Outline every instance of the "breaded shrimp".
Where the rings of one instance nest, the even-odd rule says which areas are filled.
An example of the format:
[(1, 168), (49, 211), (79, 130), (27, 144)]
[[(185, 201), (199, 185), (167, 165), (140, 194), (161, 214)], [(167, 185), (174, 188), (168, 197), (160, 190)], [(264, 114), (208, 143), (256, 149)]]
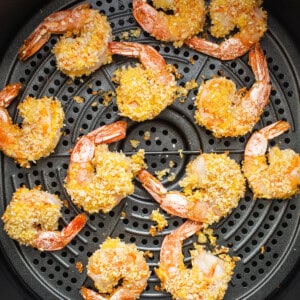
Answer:
[(143, 155), (143, 151), (141, 150), (130, 158), (121, 153), (109, 151), (107, 144), (117, 141), (125, 137), (127, 123), (123, 121), (119, 121), (114, 123), (100, 127), (84, 136), (80, 138), (72, 151), (70, 162), (65, 182), (65, 186), (74, 203), (89, 213), (94, 213), (102, 211), (106, 213), (112, 209), (125, 197), (133, 193), (134, 187), (132, 181), (138, 171), (144, 166)]
[(211, 32), (212, 35), (219, 38), (229, 34), (236, 26), (239, 30), (237, 33), (220, 43), (220, 44), (195, 36), (185, 41), (185, 44), (199, 52), (215, 57), (222, 60), (232, 60), (247, 53), (252, 46), (258, 42), (263, 36), (267, 29), (267, 13), (261, 8), (262, 0), (245, 0), (241, 1), (237, 0), (212, 0), (209, 8), (212, 25)]
[(61, 128), (63, 127), (64, 113), (60, 101), (45, 97), (38, 99), (29, 96), (22, 102), (18, 106), (19, 113), (23, 120), (21, 128), (18, 124), (14, 124), (6, 108), (17, 95), (22, 84), (11, 84), (0, 92), (0, 149), (3, 153), (12, 158), (23, 167), (30, 167), (30, 161), (35, 161), (43, 157), (46, 157), (52, 153), (58, 142), (61, 135)]
[(161, 183), (146, 170), (141, 170), (138, 174), (138, 178), (144, 187), (160, 205), (160, 207), (170, 214), (200, 222), (211, 224), (218, 221), (223, 217), (230, 213), (238, 204), (239, 200), (244, 196), (245, 190), (245, 180), (239, 165), (225, 154), (204, 153), (200, 155), (194, 160), (189, 163), (186, 168), (186, 177), (178, 184), (183, 188), (183, 192), (175, 191), (167, 191)]
[(225, 253), (229, 250), (222, 248), (213, 253), (205, 250), (203, 246), (195, 245), (195, 249), (190, 251), (192, 260), (192, 268), (186, 268), (184, 264), (182, 251), (183, 241), (194, 234), (201, 229), (202, 224), (189, 220), (182, 225), (170, 234), (165, 237), (161, 247), (159, 267), (155, 271), (160, 280), (164, 289), (172, 295), (174, 299), (191, 300), (206, 299), (204, 300), (214, 299), (219, 300), (223, 298), (228, 286), (228, 283), (231, 279), (235, 265), (235, 260)]
[(11, 238), (18, 241), (22, 245), (31, 246), (41, 251), (50, 251), (59, 250), (63, 248), (79, 233), (86, 223), (86, 215), (82, 214), (78, 215), (65, 227), (61, 231), (57, 231), (58, 225), (58, 221), (62, 216), (61, 212), (62, 202), (57, 196), (41, 190), (37, 187), (31, 190), (24, 187), (22, 187), (16, 190), (2, 217), (4, 224), (4, 229)]
[(81, 293), (84, 299), (88, 300), (99, 299), (124, 300), (132, 300), (137, 299), (146, 287), (150, 272), (143, 252), (138, 250), (137, 249), (135, 244), (126, 244), (118, 238), (107, 238), (100, 247), (100, 250), (95, 251), (89, 259), (87, 267), (87, 275), (94, 280), (95, 286), (100, 294), (108, 294), (109, 297), (102, 296), (94, 291), (83, 287), (81, 289)]
[(56, 57), (58, 69), (73, 79), (84, 75), (88, 75), (95, 71), (102, 65), (111, 62), (111, 57), (107, 51), (108, 44), (112, 39), (112, 31), (106, 17), (100, 14), (99, 11), (91, 9), (89, 4), (85, 3), (77, 6), (73, 9), (56, 12), (48, 16), (33, 32), (24, 43), (19, 52), (19, 58), (24, 61), (38, 51), (48, 40), (52, 34), (64, 34), (56, 44), (53, 49), (53, 53)]
[(151, 46), (132, 42), (110, 42), (109, 49), (112, 54), (117, 54), (130, 57), (138, 58), (142, 65), (136, 65), (133, 69), (132, 67), (124, 68), (116, 71), (114, 80), (119, 84), (116, 91), (117, 96), (117, 104), (121, 114), (133, 120), (138, 122), (154, 118), (164, 109), (175, 101), (177, 88), (174, 76), (169, 69), (163, 57)]
[(170, 42), (174, 42), (174, 46), (181, 46), (185, 40), (202, 31), (205, 19), (205, 4), (204, 0), (158, 0), (152, 1), (154, 6), (157, 8), (161, 8), (166, 11), (169, 10), (173, 10), (173, 14), (171, 15), (155, 9), (155, 8), (148, 4), (146, 0), (133, 0), (133, 14), (136, 20), (142, 28), (152, 36), (159, 40)]
[(272, 139), (282, 134), (290, 128), (289, 123), (282, 121), (278, 121), (253, 133), (246, 146), (243, 167), (243, 171), (254, 194), (254, 198), (275, 199), (286, 199), (291, 197), (299, 192), (300, 180), (300, 155), (296, 153), (291, 149), (280, 150), (278, 146), (270, 148), (268, 154), (266, 155), (268, 140)]
[(195, 116), (196, 123), (212, 131), (213, 135), (217, 137), (234, 137), (244, 135), (252, 130), (254, 126), (258, 121), (265, 107), (269, 102), (269, 98), (271, 90), (270, 78), (266, 58), (259, 44), (257, 44), (251, 48), (249, 55), (249, 63), (254, 73), (256, 81), (248, 91), (243, 88), (237, 92), (234, 82), (224, 77), (218, 77), (210, 79), (201, 85), (195, 103), (196, 107)]

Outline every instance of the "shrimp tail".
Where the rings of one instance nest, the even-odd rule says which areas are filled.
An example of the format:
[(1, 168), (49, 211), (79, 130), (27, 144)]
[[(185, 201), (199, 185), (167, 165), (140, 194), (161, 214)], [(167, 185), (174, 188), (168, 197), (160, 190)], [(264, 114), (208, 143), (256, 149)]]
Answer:
[(55, 34), (64, 33), (68, 31), (72, 31), (77, 28), (81, 27), (84, 20), (80, 12), (90, 7), (90, 4), (85, 3), (77, 6), (72, 10), (67, 10), (56, 12), (46, 17), (43, 21), (31, 34), (24, 42), (21, 48), (19, 49), (18, 54), (20, 60), (24, 61), (37, 52), (50, 38), (51, 34)]
[(282, 134), (290, 128), (290, 124), (288, 122), (284, 121), (281, 120), (274, 123), (255, 132), (250, 138), (246, 146), (245, 151), (245, 156), (251, 156), (264, 155), (267, 149), (268, 144), (268, 140), (272, 139)]
[(80, 290), (80, 292), (82, 296), (85, 300), (103, 300), (108, 299), (102, 296), (98, 293), (94, 291), (83, 286), (82, 286)]
[(260, 81), (269, 83), (270, 82), (270, 78), (268, 68), (267, 61), (266, 61), (264, 53), (260, 45), (260, 43), (257, 43), (250, 49), (249, 54), (249, 63), (255, 76), (256, 81)]
[(42, 231), (37, 235), (34, 246), (41, 251), (53, 251), (62, 249), (80, 232), (87, 222), (87, 215), (83, 213), (76, 216), (61, 232), (55, 231)]
[(168, 25), (165, 18), (161, 17), (157, 10), (146, 2), (145, 0), (132, 0), (133, 8), (133, 14), (136, 20), (143, 29), (144, 30), (154, 36), (158, 39), (164, 40), (166, 36), (170, 36), (170, 32), (168, 29)]
[(4, 88), (4, 89), (0, 91), (0, 107), (5, 108), (9, 106), (13, 99), (15, 99), (19, 93), (20, 90), (22, 85), (21, 83), (13, 83), (8, 85)]
[(100, 144), (106, 144), (114, 142), (124, 138), (126, 135), (126, 131), (127, 123), (124, 121), (119, 121), (111, 124), (100, 127), (86, 135), (80, 138), (80, 139), (76, 144), (72, 152), (71, 159), (72, 162), (85, 162), (89, 161), (93, 158), (95, 149), (95, 145)]
[(156, 201), (160, 204), (161, 204), (163, 199), (167, 194), (167, 190), (160, 182), (160, 181), (147, 171), (143, 169), (139, 171), (137, 176), (139, 180), (142, 184), (143, 186)]

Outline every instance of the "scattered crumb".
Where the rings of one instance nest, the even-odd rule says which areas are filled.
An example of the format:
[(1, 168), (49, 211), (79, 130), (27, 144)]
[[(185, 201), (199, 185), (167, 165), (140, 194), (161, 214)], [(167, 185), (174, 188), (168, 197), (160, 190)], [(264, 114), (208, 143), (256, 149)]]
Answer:
[(172, 172), (168, 177), (168, 179), (167, 180), (171, 182), (172, 181), (174, 180), (176, 176), (174, 172)]
[(182, 160), (183, 156), (183, 149), (180, 149), (178, 150), (179, 156)]
[(77, 271), (78, 269), (79, 273), (82, 273), (83, 271), (83, 264), (80, 262), (76, 262), (76, 266), (75, 264)]
[(136, 140), (132, 140), (134, 139), (130, 140), (130, 143), (133, 148), (136, 149), (140, 143), (140, 141)]
[(68, 79), (66, 83), (69, 85), (71, 85), (73, 83), (72, 79), (69, 79), (69, 81)]
[(172, 168), (175, 166), (175, 162), (171, 160), (170, 162), (169, 160), (169, 167)]
[(126, 217), (126, 212), (122, 211), (120, 215), (120, 218), (123, 219)]
[(144, 257), (148, 258), (152, 258), (153, 257), (153, 253), (151, 251), (147, 250), (148, 251), (144, 251)]
[(122, 32), (120, 38), (123, 40), (127, 40), (131, 37), (135, 38), (139, 38), (141, 34), (141, 29), (139, 28), (135, 29), (134, 29), (127, 31)]
[(104, 91), (102, 90), (96, 93), (100, 94), (99, 95), (103, 97), (103, 105), (106, 106), (111, 102), (112, 102), (114, 95), (115, 97), (115, 92), (113, 91)]
[(218, 70), (218, 72), (217, 72), (219, 76), (224, 76), (224, 71), (222, 70)]
[(158, 233), (156, 232), (161, 232), (167, 225), (168, 227), (168, 223), (164, 216), (164, 215), (159, 212), (159, 209), (155, 209), (157, 210), (153, 210), (150, 216), (150, 219), (158, 224), (155, 225), (157, 226), (151, 226), (149, 231), (152, 236), (156, 235)]
[(202, 230), (198, 232), (198, 242), (202, 244), (206, 243), (210, 243), (211, 245), (215, 247), (217, 245), (216, 242), (217, 238), (213, 235), (213, 229), (209, 228), (203, 228)]
[(192, 65), (196, 64), (195, 63), (194, 57), (193, 59), (191, 56), (189, 60)]
[(92, 89), (93, 86), (92, 83), (89, 83), (88, 86), (88, 88)]
[(165, 168), (165, 169), (159, 171), (155, 171), (155, 174), (158, 179), (161, 180), (162, 178), (170, 173), (170, 169), (169, 168)]
[(160, 286), (156, 285), (154, 287), (155, 292), (156, 291), (160, 291), (161, 290)]
[(97, 106), (98, 102), (97, 104), (97, 101), (93, 101), (91, 105), (93, 107)]
[(86, 100), (82, 97), (78, 96), (73, 96), (73, 100), (77, 102), (78, 103), (84, 103), (85, 101)]
[(191, 80), (187, 82), (186, 81), (185, 88), (188, 90), (190, 90), (198, 87), (198, 85), (196, 81), (194, 80), (196, 79), (193, 79)]
[(262, 246), (261, 247), (261, 254), (264, 254), (265, 253), (265, 249), (264, 245)]
[(150, 140), (150, 131), (146, 131), (144, 134), (144, 139), (145, 141)]
[(69, 208), (69, 202), (67, 200), (63, 200), (63, 206), (67, 208)]

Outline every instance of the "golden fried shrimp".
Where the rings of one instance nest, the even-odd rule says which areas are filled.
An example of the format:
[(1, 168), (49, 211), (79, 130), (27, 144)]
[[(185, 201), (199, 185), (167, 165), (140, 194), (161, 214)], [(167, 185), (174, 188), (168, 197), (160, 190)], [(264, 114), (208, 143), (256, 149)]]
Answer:
[(195, 116), (195, 120), (200, 126), (204, 126), (211, 131), (215, 137), (234, 137), (244, 135), (252, 130), (254, 126), (258, 121), (265, 107), (269, 102), (271, 87), (268, 68), (265, 56), (259, 44), (257, 44), (249, 51), (249, 63), (254, 73), (256, 81), (248, 91), (243, 88), (237, 91), (234, 82), (224, 77), (218, 77), (210, 79), (201, 85), (195, 103), (196, 107)]
[(117, 104), (121, 114), (135, 121), (142, 121), (155, 118), (160, 112), (175, 101), (177, 88), (174, 76), (169, 69), (163, 57), (151, 46), (130, 42), (110, 42), (109, 49), (112, 54), (117, 54), (130, 57), (138, 58), (142, 65), (137, 65), (134, 67), (123, 68), (116, 71), (114, 80), (119, 84), (116, 91), (117, 97)]
[(82, 214), (78, 215), (65, 227), (61, 231), (57, 231), (58, 227), (58, 221), (62, 216), (61, 212), (62, 202), (57, 196), (41, 190), (39, 186), (31, 190), (24, 187), (22, 187), (16, 190), (2, 217), (4, 224), (4, 229), (11, 238), (18, 241), (21, 245), (31, 246), (41, 251), (50, 251), (59, 250), (63, 248), (79, 233), (86, 223), (86, 215)]
[(24, 61), (38, 51), (49, 39), (52, 34), (64, 34), (53, 48), (53, 52), (56, 58), (58, 69), (73, 79), (84, 75), (88, 75), (95, 71), (102, 65), (111, 62), (111, 57), (107, 51), (108, 44), (112, 39), (112, 31), (106, 17), (100, 14), (99, 11), (91, 9), (89, 4), (82, 4), (70, 10), (65, 10), (53, 13), (47, 17), (43, 21), (24, 42), (23, 46), (19, 49), (19, 58)]
[(229, 249), (221, 248), (212, 252), (205, 250), (203, 246), (195, 245), (195, 249), (190, 251), (192, 262), (192, 268), (186, 268), (184, 264), (182, 250), (183, 241), (194, 234), (201, 229), (202, 224), (189, 220), (182, 225), (170, 234), (165, 237), (161, 247), (159, 268), (154, 270), (161, 281), (163, 287), (167, 292), (171, 293), (174, 299), (190, 300), (205, 299), (214, 299), (219, 300), (223, 298), (228, 286), (228, 283), (231, 279), (235, 265), (235, 261), (227, 253)]
[(88, 262), (87, 269), (87, 275), (94, 280), (95, 286), (99, 292), (99, 293), (109, 295), (108, 297), (99, 294), (92, 290), (82, 287), (80, 292), (85, 300), (101, 299), (122, 300), (132, 300), (137, 299), (146, 287), (150, 272), (142, 251), (138, 251), (135, 244), (126, 244), (117, 238), (107, 238), (100, 247), (100, 249), (93, 253)]
[[(204, 0), (152, 0), (154, 7), (148, 4), (146, 0), (133, 0), (133, 14), (136, 20), (143, 29), (156, 39), (168, 42), (175, 42), (174, 46), (181, 46), (185, 40), (202, 31), (205, 19), (205, 4)], [(174, 11), (172, 15), (157, 10), (154, 8), (161, 8), (165, 11), (170, 10)]]
[(0, 149), (3, 153), (12, 158), (23, 167), (30, 167), (30, 161), (35, 161), (52, 153), (58, 142), (61, 135), (61, 128), (63, 127), (64, 113), (60, 102), (51, 98), (45, 97), (38, 99), (29, 96), (22, 102), (18, 105), (19, 115), (23, 118), (23, 122), (21, 128), (18, 124), (14, 124), (6, 108), (16, 96), (21, 86), (20, 84), (11, 84), (0, 92)]
[(268, 140), (272, 139), (280, 135), (289, 129), (290, 127), (289, 123), (282, 121), (278, 121), (253, 133), (246, 146), (243, 167), (243, 171), (254, 194), (254, 198), (277, 199), (284, 199), (289, 198), (298, 193), (299, 193), (300, 179), (300, 155), (290, 149), (280, 150), (277, 146), (270, 148), (268, 154), (266, 155)]
[(100, 127), (84, 136), (79, 139), (72, 152), (66, 179), (65, 180), (65, 186), (74, 203), (89, 213), (95, 213), (101, 211), (107, 213), (112, 209), (125, 197), (133, 193), (134, 187), (132, 181), (136, 174), (144, 165), (143, 156), (144, 154), (142, 150), (130, 158), (121, 153), (109, 151), (107, 144), (125, 138), (127, 122), (119, 121), (114, 123)]
[(238, 204), (239, 200), (244, 196), (245, 190), (245, 180), (242, 174), (240, 167), (234, 160), (229, 158), (227, 154), (209, 154), (205, 153), (200, 155), (194, 160), (189, 163), (186, 168), (186, 177), (178, 184), (183, 188), (183, 192), (175, 191), (167, 191), (158, 179), (153, 176), (146, 170), (141, 170), (138, 174), (138, 178), (144, 187), (160, 205), (160, 207), (170, 214), (200, 222), (211, 224), (218, 221), (223, 217), (230, 213)]
[(267, 30), (267, 13), (261, 8), (262, 0), (247, 0), (243, 1), (235, 0), (212, 0), (210, 6), (210, 15), (212, 24), (211, 33), (214, 36), (220, 38), (228, 34), (236, 27), (240, 30), (231, 37), (218, 44), (214, 42), (195, 36), (185, 41), (185, 44), (199, 52), (215, 57), (222, 60), (232, 60), (247, 53), (251, 47), (259, 41)]

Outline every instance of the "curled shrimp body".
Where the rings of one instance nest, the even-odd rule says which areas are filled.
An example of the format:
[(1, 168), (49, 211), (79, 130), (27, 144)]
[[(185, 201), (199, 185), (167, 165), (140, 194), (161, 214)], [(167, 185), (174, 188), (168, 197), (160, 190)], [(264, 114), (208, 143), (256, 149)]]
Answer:
[(16, 190), (2, 217), (4, 224), (4, 229), (11, 238), (18, 241), (21, 245), (31, 246), (42, 251), (50, 251), (59, 250), (63, 248), (79, 233), (86, 223), (86, 215), (84, 214), (77, 215), (62, 231), (57, 231), (58, 225), (58, 221), (62, 216), (61, 212), (62, 202), (57, 196), (41, 190), (37, 187), (31, 190), (24, 187), (22, 187)]
[(58, 69), (73, 79), (84, 75), (88, 75), (95, 71), (102, 65), (111, 61), (111, 58), (107, 51), (108, 44), (112, 39), (112, 31), (106, 17), (102, 15), (96, 10), (90, 9), (88, 4), (82, 4), (73, 9), (56, 12), (48, 16), (33, 32), (24, 43), (19, 52), (19, 58), (24, 61), (38, 51), (48, 40), (52, 34), (64, 34), (56, 44), (53, 49), (53, 53), (56, 57)]
[(248, 91), (243, 88), (237, 92), (234, 82), (224, 77), (212, 78), (201, 85), (195, 102), (196, 108), (195, 117), (196, 123), (207, 128), (217, 137), (234, 137), (244, 135), (250, 131), (258, 121), (265, 107), (269, 102), (271, 87), (267, 63), (262, 49), (258, 43), (249, 51), (249, 63), (254, 73), (256, 81)]
[[(81, 293), (84, 299), (88, 300), (99, 299), (124, 300), (132, 300), (137, 299), (146, 287), (150, 272), (143, 252), (138, 250), (137, 249), (135, 244), (126, 244), (117, 238), (107, 238), (100, 247), (100, 249), (93, 253), (88, 262), (87, 269), (87, 275), (94, 280), (95, 286), (100, 294), (84, 287), (81, 288)], [(108, 294), (108, 297), (100, 295), (102, 294)]]
[(72, 152), (66, 179), (65, 180), (65, 186), (74, 203), (89, 213), (93, 213), (101, 211), (108, 212), (112, 209), (125, 197), (133, 193), (134, 189), (132, 181), (138, 170), (144, 165), (143, 158), (143, 152), (141, 151), (131, 157), (126, 157), (124, 153), (113, 152), (109, 151), (107, 144), (125, 138), (127, 122), (119, 121), (114, 123), (100, 127), (84, 136), (79, 139)]
[(289, 123), (282, 121), (278, 121), (253, 133), (246, 146), (243, 167), (244, 174), (248, 181), (249, 185), (253, 192), (255, 198), (276, 199), (285, 199), (299, 193), (300, 179), (300, 155), (296, 153), (291, 149), (280, 150), (277, 146), (270, 148), (268, 154), (266, 155), (268, 140), (272, 139), (288, 130), (290, 127)]
[[(202, 31), (205, 19), (205, 4), (203, 0), (156, 0), (152, 2), (155, 8), (148, 4), (146, 0), (133, 0), (133, 14), (136, 20), (142, 28), (152, 36), (159, 40), (170, 42), (175, 42), (175, 46), (181, 46), (185, 40)], [(156, 8), (161, 8), (164, 10), (173, 10), (173, 14), (169, 15), (161, 11), (156, 10)]]
[(234, 259), (226, 253), (227, 249), (220, 249), (214, 253), (205, 250), (203, 246), (195, 245), (195, 249), (190, 251), (192, 263), (192, 268), (186, 268), (183, 259), (182, 248), (184, 240), (193, 235), (202, 228), (202, 224), (189, 220), (165, 237), (161, 247), (159, 268), (154, 270), (161, 281), (163, 287), (167, 292), (171, 293), (174, 299), (188, 300), (205, 299), (214, 299), (218, 300), (223, 299), (225, 293), (227, 289), (228, 283), (231, 279), (235, 265)]
[(123, 68), (116, 71), (114, 80), (119, 84), (116, 90), (117, 104), (121, 114), (135, 121), (142, 121), (156, 117), (160, 112), (175, 101), (176, 97), (176, 84), (175, 79), (168, 67), (163, 57), (151, 46), (130, 42), (110, 42), (109, 49), (112, 54), (117, 54), (130, 57), (138, 58), (142, 65), (137, 65), (134, 67)]
[(247, 0), (243, 1), (235, 0), (212, 0), (210, 6), (210, 15), (212, 24), (211, 33), (214, 36), (218, 38), (223, 37), (236, 27), (240, 30), (231, 37), (225, 40), (219, 44), (199, 37), (195, 36), (185, 41), (188, 46), (195, 49), (195, 50), (222, 60), (232, 60), (247, 53), (251, 47), (259, 41), (267, 30), (267, 13), (260, 7), (262, 2), (259, 0)]
[(61, 135), (61, 128), (63, 127), (64, 113), (60, 101), (45, 97), (38, 99), (29, 96), (18, 105), (19, 114), (23, 119), (22, 126), (14, 124), (6, 108), (18, 93), (21, 86), (20, 84), (11, 84), (0, 92), (0, 149), (3, 153), (12, 158), (23, 167), (30, 167), (30, 161), (34, 161), (47, 156), (53, 151), (57, 144)]
[(161, 183), (146, 170), (141, 170), (138, 174), (138, 178), (144, 187), (160, 205), (160, 207), (169, 213), (180, 217), (210, 224), (218, 221), (223, 217), (230, 213), (238, 204), (245, 191), (245, 180), (243, 176), (239, 165), (225, 154), (211, 154), (202, 154), (188, 164), (186, 168), (186, 177), (178, 184), (183, 188), (183, 192), (175, 191), (167, 191)]

